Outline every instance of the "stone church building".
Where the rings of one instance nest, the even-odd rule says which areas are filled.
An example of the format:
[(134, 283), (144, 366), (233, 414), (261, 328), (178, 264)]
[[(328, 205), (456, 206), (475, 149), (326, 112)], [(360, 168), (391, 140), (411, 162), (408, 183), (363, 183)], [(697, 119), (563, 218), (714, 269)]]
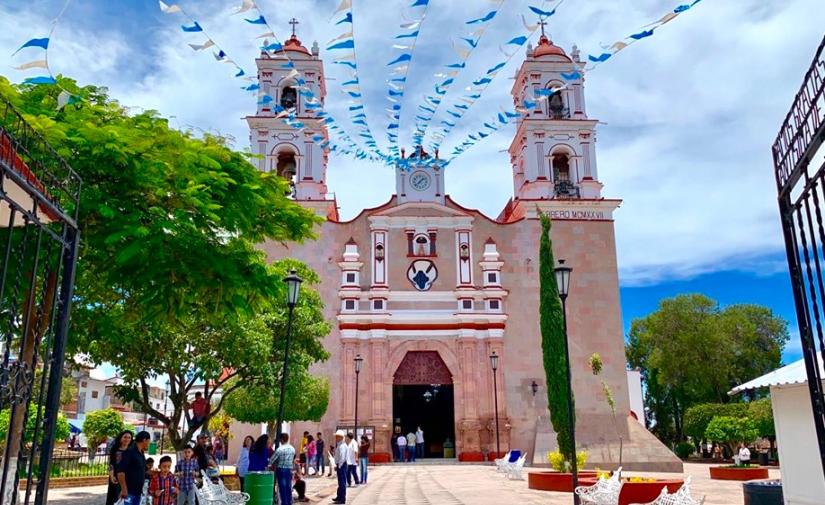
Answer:
[[(316, 373), (330, 378), (330, 407), (320, 423), (293, 423), (291, 436), (322, 431), (330, 441), (334, 429), (354, 426), (356, 395), (358, 399), (358, 426), (372, 435), (374, 461), (390, 460), (393, 434), (423, 428), (427, 456), (479, 460), (496, 450), (495, 406), (497, 400), (501, 450), (525, 450), (535, 464), (546, 463), (546, 452), (555, 449), (555, 437), (550, 426), (539, 330), (539, 212), (549, 213), (554, 221), (552, 235), (555, 256), (573, 268), (568, 308), (570, 348), (577, 417), (577, 443), (590, 453), (590, 463), (605, 469), (618, 462), (619, 434), (622, 438), (624, 468), (681, 471), (681, 462), (636, 421), (629, 405), (613, 218), (621, 200), (603, 198), (596, 159), (595, 120), (586, 113), (583, 80), (576, 81), (519, 121), (509, 152), (512, 177), (512, 196), (498, 216), (487, 216), (450, 198), (441, 167), (430, 160), (438, 155), (415, 148), (408, 149), (409, 167), (396, 169), (396, 192), (384, 205), (364, 210), (352, 220), (341, 220), (327, 186), (328, 156), (311, 138), (328, 135), (322, 121), (305, 106), (281, 54), (262, 54), (257, 61), (260, 89), (275, 101), (259, 104), (255, 115), (247, 117), (252, 150), (260, 155), (259, 168), (293, 179), (295, 200), (326, 218), (315, 241), (287, 246), (270, 242), (262, 245), (271, 259), (290, 256), (306, 261), (323, 279), (319, 289), (334, 329), (323, 341), (331, 359), (314, 367)], [(575, 47), (570, 55), (543, 36), (535, 48), (530, 47), (512, 87), (514, 103), (520, 104), (534, 89), (563, 84), (560, 74), (581, 63)], [(283, 49), (314, 93), (322, 102), (326, 93), (323, 63), (316, 44), (310, 51), (293, 35)], [(295, 108), (305, 130), (294, 130), (274, 115), (273, 104)], [(600, 379), (607, 380), (616, 398), (617, 414), (615, 421), (602, 392)], [(587, 360), (596, 351), (604, 358), (603, 377), (593, 377)], [(357, 392), (354, 361), (358, 355), (364, 360)], [(490, 355), (499, 356), (496, 392)]]

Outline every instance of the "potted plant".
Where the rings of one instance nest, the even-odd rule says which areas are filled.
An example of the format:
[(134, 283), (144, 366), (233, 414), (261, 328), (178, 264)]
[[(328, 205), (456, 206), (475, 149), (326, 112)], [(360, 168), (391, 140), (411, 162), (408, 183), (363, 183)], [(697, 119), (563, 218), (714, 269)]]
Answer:
[[(747, 417), (739, 418), (727, 416), (716, 416), (708, 424), (705, 435), (709, 439), (724, 445), (735, 455), (738, 451), (738, 445), (742, 443), (748, 443), (758, 437), (758, 430), (754, 422)], [(750, 464), (740, 464), (737, 457), (734, 465), (709, 467), (711, 478), (721, 480), (737, 480), (741, 481), (768, 478), (768, 472), (766, 468)]]
[[(558, 451), (552, 451), (547, 454), (548, 463), (549, 463), (553, 471), (546, 471), (530, 472), (528, 475), (528, 487), (532, 489), (548, 491), (569, 492), (573, 491), (572, 473), (570, 473), (570, 463), (567, 458)], [(590, 478), (594, 482), (598, 475), (598, 471), (589, 471), (583, 470), (577, 472), (579, 480), (579, 485), (587, 485)], [(583, 468), (587, 461), (587, 451), (577, 451), (577, 468)]]

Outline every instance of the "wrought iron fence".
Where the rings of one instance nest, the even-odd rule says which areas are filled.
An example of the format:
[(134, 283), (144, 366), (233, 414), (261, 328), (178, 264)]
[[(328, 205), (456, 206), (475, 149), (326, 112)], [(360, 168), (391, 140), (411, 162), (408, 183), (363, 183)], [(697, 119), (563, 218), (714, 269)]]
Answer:
[[(75, 453), (65, 453), (53, 454), (49, 472), (50, 478), (75, 478), (104, 476), (108, 474), (109, 457), (106, 453), (100, 454), (96, 454), (91, 456), (85, 452), (79, 452)], [(40, 455), (36, 453), (32, 467), (34, 468), (32, 478), (39, 481), (40, 475)], [(19, 479), (26, 479), (27, 477), (25, 466), (18, 469)]]
[(46, 501), (57, 417), (77, 253), (78, 233), (76, 222), (81, 184), (80, 178), (47, 142), (24, 119), (7, 100), (0, 97), (0, 267), (0, 409), (0, 415), (5, 419), (0, 444), (0, 505), (29, 504), (32, 500), (39, 505)]
[(825, 350), (823, 331), (825, 319), (825, 222), (821, 206), (825, 201), (825, 39), (823, 39), (800, 89), (773, 145), (773, 154), (779, 207), (805, 364), (822, 466), (825, 473), (825, 397), (819, 363)]

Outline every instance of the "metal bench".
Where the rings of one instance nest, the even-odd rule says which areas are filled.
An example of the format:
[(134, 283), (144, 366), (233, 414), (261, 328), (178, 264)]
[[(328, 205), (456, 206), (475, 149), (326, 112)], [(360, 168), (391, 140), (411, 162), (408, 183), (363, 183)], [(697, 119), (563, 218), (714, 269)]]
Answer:
[(600, 478), (594, 486), (579, 486), (574, 491), (580, 498), (583, 505), (617, 505), (622, 486), (621, 475), (621, 468), (618, 468), (609, 479)]

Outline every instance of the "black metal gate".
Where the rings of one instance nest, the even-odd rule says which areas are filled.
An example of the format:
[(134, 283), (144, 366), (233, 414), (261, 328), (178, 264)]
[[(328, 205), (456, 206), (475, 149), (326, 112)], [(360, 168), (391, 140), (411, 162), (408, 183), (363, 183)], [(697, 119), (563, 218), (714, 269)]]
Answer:
[(76, 222), (81, 182), (79, 177), (39, 134), (32, 129), (6, 100), (0, 97), (0, 267), (0, 361), (0, 462), (0, 505), (29, 504), (32, 498), (37, 505), (45, 503), (60, 402), (60, 393), (77, 253), (78, 233)]
[(825, 401), (820, 364), (825, 350), (823, 327), (825, 323), (825, 241), (825, 225), (821, 208), (825, 200), (825, 40), (824, 38), (773, 146), (773, 154), (780, 212), (803, 352), (822, 466), (825, 473)]

